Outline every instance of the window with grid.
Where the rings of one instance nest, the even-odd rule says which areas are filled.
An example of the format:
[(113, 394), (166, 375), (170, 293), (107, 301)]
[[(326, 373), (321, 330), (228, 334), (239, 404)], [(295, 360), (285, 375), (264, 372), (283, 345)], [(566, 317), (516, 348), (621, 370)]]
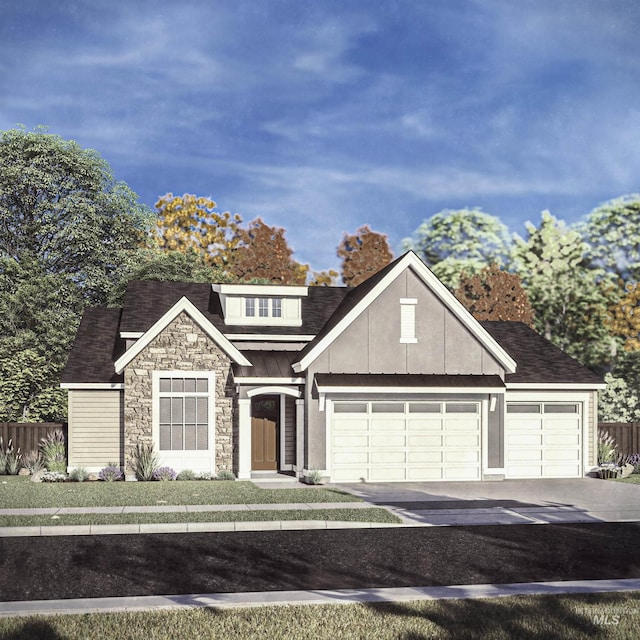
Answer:
[(159, 378), (159, 450), (207, 450), (209, 439), (209, 392), (210, 382), (208, 378), (202, 377), (180, 377), (173, 376)]
[(245, 317), (252, 318), (256, 317), (263, 318), (282, 318), (282, 298), (276, 298), (261, 297), (257, 298), (244, 298)]

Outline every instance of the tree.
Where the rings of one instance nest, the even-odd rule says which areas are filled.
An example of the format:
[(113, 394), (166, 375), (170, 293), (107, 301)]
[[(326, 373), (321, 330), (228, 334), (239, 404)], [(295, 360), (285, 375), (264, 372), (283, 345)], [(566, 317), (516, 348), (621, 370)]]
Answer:
[(626, 285), (626, 294), (620, 298), (616, 304), (610, 307), (606, 325), (609, 329), (612, 335), (620, 337), (624, 340), (623, 346), (626, 351), (640, 351), (640, 283), (632, 283)]
[(441, 280), (449, 287), (456, 288), (460, 274), (463, 270), (473, 275), (492, 263), (504, 268), (509, 263), (512, 241), (507, 228), (498, 218), (476, 208), (472, 209), (467, 208), (458, 210), (443, 210), (422, 223), (415, 231), (411, 238), (406, 238), (403, 242), (404, 248), (414, 250)]
[(289, 246), (284, 235), (286, 231), (282, 228), (268, 226), (258, 217), (245, 228), (240, 228), (237, 232), (237, 244), (229, 265), (229, 273), (235, 278), (241, 281), (254, 281), (258, 279), (266, 282), (289, 285), (298, 285), (305, 284), (308, 268), (292, 259), (293, 251)]
[(66, 415), (65, 393), (59, 389), (59, 379), (84, 306), (107, 303), (112, 289), (134, 263), (136, 255), (148, 232), (151, 211), (137, 202), (137, 197), (124, 183), (115, 181), (108, 163), (94, 151), (83, 149), (76, 143), (39, 129), (28, 133), (24, 128), (0, 132), (0, 416), (5, 420), (60, 420)]
[(612, 341), (605, 326), (608, 308), (611, 303), (614, 289), (602, 270), (590, 268), (584, 259), (586, 246), (577, 232), (568, 228), (545, 210), (538, 228), (531, 223), (527, 224), (528, 236), (527, 240), (517, 237), (513, 255), (513, 265), (521, 279), (535, 313), (534, 328), (559, 347), (589, 367), (607, 363), (612, 354)]
[(181, 282), (216, 283), (232, 282), (231, 277), (222, 269), (206, 263), (201, 255), (191, 248), (183, 252), (177, 251), (168, 251), (157, 249), (144, 249), (139, 252), (138, 262), (137, 266), (129, 271), (112, 291), (109, 304), (115, 307), (122, 306), (128, 283), (135, 280), (151, 280)]
[(588, 247), (588, 258), (593, 265), (615, 275), (621, 282), (640, 281), (640, 194), (633, 194), (614, 199), (603, 204), (590, 212), (585, 221), (577, 227)]
[(352, 235), (345, 233), (342, 241), (337, 250), (337, 256), (342, 259), (341, 269), (342, 281), (349, 286), (356, 286), (378, 272), (392, 261), (393, 255), (389, 247), (387, 235), (372, 231), (368, 225), (363, 225)]
[(312, 286), (336, 286), (340, 274), (336, 271), (332, 269), (327, 270), (319, 271), (318, 272), (314, 271), (311, 273), (309, 285)]
[(472, 314), (478, 320), (518, 321), (533, 326), (534, 313), (520, 279), (519, 275), (507, 273), (495, 264), (484, 268), (479, 274), (462, 276), (454, 294)]
[(623, 422), (640, 421), (640, 351), (627, 352), (623, 351), (617, 355), (616, 359), (611, 371), (605, 375), (606, 389), (598, 395), (599, 420), (610, 422)]
[(239, 225), (242, 220), (241, 215), (228, 212), (219, 213), (215, 211), (217, 204), (209, 198), (186, 194), (177, 197), (170, 193), (160, 198), (155, 206), (158, 213), (156, 230), (158, 248), (166, 250), (183, 252), (194, 251), (202, 256), (205, 262), (210, 265), (225, 268), (229, 265), (239, 241)]

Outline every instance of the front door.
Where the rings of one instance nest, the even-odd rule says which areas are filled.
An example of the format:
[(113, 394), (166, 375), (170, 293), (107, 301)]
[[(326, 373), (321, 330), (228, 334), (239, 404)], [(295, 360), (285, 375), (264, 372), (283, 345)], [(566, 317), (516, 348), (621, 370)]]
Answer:
[(272, 395), (255, 397), (252, 402), (252, 470), (269, 470), (276, 471), (278, 467), (278, 445), (280, 414), (280, 405), (279, 396)]
[(277, 426), (275, 422), (266, 418), (252, 418), (252, 470), (277, 470), (277, 461), (276, 457), (277, 445)]

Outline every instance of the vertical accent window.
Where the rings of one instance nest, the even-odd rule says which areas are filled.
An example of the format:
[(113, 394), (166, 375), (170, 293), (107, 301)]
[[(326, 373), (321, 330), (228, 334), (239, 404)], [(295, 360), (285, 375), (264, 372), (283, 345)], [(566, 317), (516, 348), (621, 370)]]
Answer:
[(258, 298), (259, 317), (269, 317), (269, 298)]
[(272, 317), (277, 318), (282, 318), (282, 298), (274, 298), (271, 300), (272, 304)]
[(415, 324), (415, 314), (417, 303), (417, 299), (413, 298), (400, 298), (400, 343), (417, 343)]
[(255, 317), (255, 299), (253, 298), (246, 298), (245, 301), (245, 313), (246, 317)]
[(183, 377), (171, 375), (160, 377), (158, 389), (159, 395), (159, 447), (160, 451), (183, 450), (201, 451), (208, 449), (209, 437), (209, 415), (210, 387), (212, 383), (208, 377)]

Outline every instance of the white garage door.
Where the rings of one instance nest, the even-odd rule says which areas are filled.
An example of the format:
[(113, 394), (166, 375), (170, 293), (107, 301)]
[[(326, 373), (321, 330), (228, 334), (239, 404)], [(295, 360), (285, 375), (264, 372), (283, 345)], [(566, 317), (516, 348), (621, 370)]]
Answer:
[(480, 480), (481, 430), (480, 402), (334, 402), (331, 430), (331, 476), (334, 481), (418, 481), (441, 480)]
[(581, 477), (582, 420), (580, 403), (507, 403), (505, 476), (509, 478)]

